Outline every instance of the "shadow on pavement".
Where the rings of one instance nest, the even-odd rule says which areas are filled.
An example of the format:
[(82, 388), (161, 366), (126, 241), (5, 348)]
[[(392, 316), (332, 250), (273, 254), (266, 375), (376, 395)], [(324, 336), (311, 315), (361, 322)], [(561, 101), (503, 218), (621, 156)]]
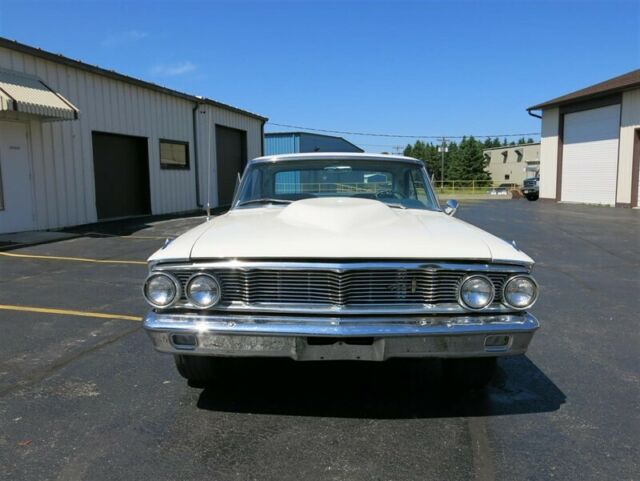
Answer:
[(391, 361), (384, 363), (341, 362), (299, 363), (287, 360), (242, 360), (234, 372), (205, 387), (199, 398), (198, 407), (205, 410), (259, 414), (384, 419), (399, 419), (505, 415), (556, 411), (565, 401), (565, 396), (555, 384), (525, 356), (500, 359), (498, 372), (492, 384), (484, 391), (457, 391), (442, 380), (439, 361), (414, 362), (408, 361)]

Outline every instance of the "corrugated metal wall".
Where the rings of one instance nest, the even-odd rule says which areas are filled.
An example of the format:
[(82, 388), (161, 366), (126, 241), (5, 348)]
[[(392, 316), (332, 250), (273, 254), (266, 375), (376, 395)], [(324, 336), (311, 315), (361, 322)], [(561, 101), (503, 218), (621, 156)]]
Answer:
[(300, 152), (362, 152), (362, 149), (359, 148), (339, 137), (335, 137), (308, 133), (300, 133)]
[[(151, 206), (153, 215), (191, 210), (197, 207), (195, 181), (192, 111), (194, 103), (184, 99), (53, 62), (27, 54), (0, 47), (0, 67), (39, 76), (50, 87), (58, 91), (80, 109), (80, 119), (75, 121), (43, 122), (17, 114), (3, 114), (3, 118), (28, 121), (30, 129), (33, 195), (35, 210), (34, 229), (46, 229), (95, 222), (96, 217), (92, 146), (92, 131), (148, 137)], [(202, 198), (206, 189), (206, 150), (212, 154), (212, 199), (217, 200), (215, 169), (215, 123), (247, 130), (247, 150), (249, 158), (261, 155), (261, 120), (211, 105), (204, 105), (205, 114), (198, 114), (198, 137)], [(161, 170), (159, 159), (159, 138), (190, 142), (190, 170)], [(207, 144), (208, 136), (205, 128), (212, 124), (211, 143)]]
[(198, 110), (197, 118), (198, 128), (197, 134), (199, 157), (200, 187), (200, 203), (205, 206), (207, 202), (207, 171), (209, 163), (208, 155), (211, 155), (211, 206), (218, 206), (217, 180), (217, 170), (215, 126), (219, 125), (247, 131), (247, 160), (262, 156), (262, 139), (261, 122), (254, 118), (210, 105), (202, 105)]
[(273, 134), (265, 136), (265, 155), (272, 155), (296, 153), (300, 152), (300, 140), (299, 135), (295, 133), (288, 134)]

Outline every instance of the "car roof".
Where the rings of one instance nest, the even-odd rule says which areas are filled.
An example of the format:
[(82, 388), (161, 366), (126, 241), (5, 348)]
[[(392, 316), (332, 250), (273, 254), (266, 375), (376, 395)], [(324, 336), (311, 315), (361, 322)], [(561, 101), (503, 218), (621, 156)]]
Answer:
[(274, 162), (308, 160), (360, 160), (383, 161), (395, 161), (422, 164), (422, 161), (414, 158), (398, 155), (367, 153), (322, 152), (315, 152), (311, 153), (282, 154), (258, 157), (248, 162), (250, 163)]

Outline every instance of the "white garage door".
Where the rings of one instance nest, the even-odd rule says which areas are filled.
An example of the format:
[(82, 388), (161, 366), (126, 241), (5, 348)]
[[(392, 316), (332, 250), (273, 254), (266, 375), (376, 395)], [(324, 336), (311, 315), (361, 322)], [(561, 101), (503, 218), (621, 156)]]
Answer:
[(562, 163), (562, 201), (601, 204), (615, 205), (617, 170), (618, 148), (620, 125), (620, 106), (615, 104), (610, 106), (568, 114), (564, 118), (564, 133)]

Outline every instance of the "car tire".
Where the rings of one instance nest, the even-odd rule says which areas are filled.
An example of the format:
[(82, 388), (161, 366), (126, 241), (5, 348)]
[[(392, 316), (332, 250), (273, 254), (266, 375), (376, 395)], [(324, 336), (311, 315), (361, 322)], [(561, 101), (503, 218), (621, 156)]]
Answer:
[(481, 389), (490, 383), (494, 376), (497, 368), (497, 357), (480, 357), (475, 358), (447, 359), (443, 360), (443, 371), (446, 381), (457, 388), (474, 389)]
[(535, 194), (528, 194), (530, 195), (526, 195), (527, 200), (531, 201), (535, 201), (539, 199), (538, 198), (539, 196)]
[(221, 359), (213, 357), (186, 355), (174, 355), (175, 364), (178, 371), (181, 376), (188, 380), (190, 384), (197, 385), (211, 381), (217, 378), (221, 369), (220, 363)]

